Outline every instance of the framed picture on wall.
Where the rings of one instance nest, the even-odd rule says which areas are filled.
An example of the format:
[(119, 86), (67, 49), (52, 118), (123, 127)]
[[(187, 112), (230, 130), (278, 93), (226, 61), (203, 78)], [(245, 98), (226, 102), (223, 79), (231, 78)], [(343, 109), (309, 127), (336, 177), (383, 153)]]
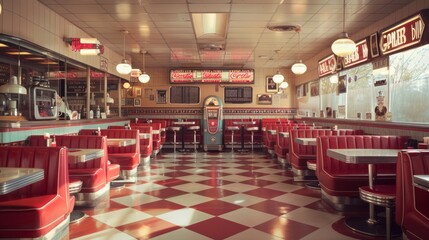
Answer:
[(374, 58), (379, 56), (379, 49), (378, 38), (378, 34), (377, 32), (370, 35), (370, 43), (371, 57)]
[(134, 101), (134, 106), (141, 106), (141, 99), (139, 98), (135, 98)]
[(258, 94), (257, 97), (257, 103), (259, 104), (268, 105), (272, 105), (272, 94)]
[(278, 84), (274, 82), (273, 77), (274, 76), (267, 76), (266, 79), (266, 92), (278, 92)]
[(134, 87), (134, 96), (136, 97), (140, 97), (142, 94), (142, 89), (139, 87)]
[(166, 96), (167, 90), (157, 90), (156, 101), (157, 104), (166, 104), (167, 100), (167, 94)]

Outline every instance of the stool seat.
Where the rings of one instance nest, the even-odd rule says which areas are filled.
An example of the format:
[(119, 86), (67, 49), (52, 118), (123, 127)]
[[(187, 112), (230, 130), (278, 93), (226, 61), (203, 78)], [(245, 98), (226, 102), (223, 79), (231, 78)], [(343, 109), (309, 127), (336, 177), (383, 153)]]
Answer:
[(362, 200), (372, 203), (376, 205), (387, 207), (391, 207), (395, 205), (396, 193), (396, 186), (394, 185), (374, 185), (372, 189), (368, 186), (364, 186), (359, 188), (360, 196)]
[(316, 171), (317, 165), (317, 164), (316, 160), (308, 160), (307, 163), (307, 168), (310, 170)]
[(75, 179), (71, 178), (70, 180), (69, 178), (69, 193), (72, 194), (80, 192), (82, 187), (83, 182), (80, 180), (79, 179)]
[(177, 126), (172, 126), (167, 128), (169, 129), (167, 130), (176, 131), (180, 131), (181, 129), (181, 127)]
[(227, 130), (232, 131), (236, 131), (240, 130), (239, 126), (229, 126), (228, 125)]
[(199, 130), (200, 128), (200, 126), (190, 126), (186, 129), (193, 131), (191, 130)]

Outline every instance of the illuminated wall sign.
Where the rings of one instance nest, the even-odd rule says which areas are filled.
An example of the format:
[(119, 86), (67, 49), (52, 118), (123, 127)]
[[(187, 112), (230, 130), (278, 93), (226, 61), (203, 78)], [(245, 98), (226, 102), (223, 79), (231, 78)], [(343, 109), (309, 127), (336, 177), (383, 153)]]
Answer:
[(103, 54), (104, 52), (104, 46), (95, 38), (65, 38), (64, 40), (71, 45), (72, 49), (72, 51), (78, 52), (82, 55), (96, 55)]
[(334, 54), (331, 55), (319, 61), (318, 66), (319, 77), (326, 76), (324, 75), (329, 75), (334, 73), (337, 67), (337, 60)]
[(410, 18), (390, 28), (385, 30), (380, 33), (380, 39), (379, 43), (381, 52), (384, 54), (392, 53), (415, 45), (420, 43), (423, 38), (425, 28), (425, 24), (422, 15), (425, 16), (427, 11), (421, 11), (423, 12)]
[[(65, 79), (63, 78), (71, 79), (82, 78), (82, 79), (86, 78), (86, 72), (67, 72), (67, 73), (63, 71), (56, 71), (54, 72), (48, 72), (47, 74), (47, 78), (51, 79), (52, 78), (56, 79), (54, 78)], [(104, 72), (99, 72), (91, 71), (90, 73), (90, 77), (93, 78), (103, 78), (105, 74)], [(109, 74), (106, 75), (109, 76)]]
[(357, 64), (368, 61), (368, 53), (369, 55), (368, 47), (368, 43), (367, 39), (364, 39), (356, 43), (356, 49), (354, 53), (343, 58), (343, 64), (344, 68), (356, 65)]
[(254, 83), (254, 70), (187, 70), (183, 69), (181, 70), (170, 70), (170, 83), (209, 83), (242, 84), (249, 84)]

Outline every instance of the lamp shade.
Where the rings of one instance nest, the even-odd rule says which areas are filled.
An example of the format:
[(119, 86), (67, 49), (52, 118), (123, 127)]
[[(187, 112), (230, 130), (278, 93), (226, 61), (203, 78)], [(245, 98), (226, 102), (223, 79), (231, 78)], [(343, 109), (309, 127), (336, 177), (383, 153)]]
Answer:
[(131, 86), (129, 82), (126, 82), (123, 84), (123, 88), (126, 89), (130, 88)]
[(288, 87), (288, 83), (285, 81), (283, 82), (279, 85), (280, 90), (281, 89), (286, 89)]
[(343, 57), (350, 55), (356, 50), (356, 43), (348, 37), (347, 33), (343, 32), (340, 38), (335, 41), (334, 42), (331, 47), (332, 50), (334, 54), (338, 56)]
[(121, 63), (119, 63), (116, 67), (117, 72), (121, 74), (124, 74), (125, 75), (130, 73), (132, 69), (131, 65), (128, 63), (126, 59), (123, 59)]
[(150, 76), (144, 72), (138, 77), (138, 80), (142, 83), (148, 83), (150, 79)]
[(0, 86), (0, 93), (6, 93), (21, 94), (26, 95), (27, 93), (27, 89), (24, 87), (18, 84), (18, 79), (16, 76), (12, 76), (9, 81), (9, 82)]
[(273, 81), (278, 84), (284, 81), (284, 76), (278, 71), (273, 77)]
[(298, 62), (291, 66), (293, 67), (291, 69), (293, 73), (299, 75), (305, 73), (307, 69), (307, 66), (303, 63), (301, 62), (303, 61), (300, 61)]
[(338, 83), (339, 79), (338, 80), (338, 75), (336, 74), (334, 75), (332, 75), (329, 80), (330, 82), (334, 84), (337, 83)]

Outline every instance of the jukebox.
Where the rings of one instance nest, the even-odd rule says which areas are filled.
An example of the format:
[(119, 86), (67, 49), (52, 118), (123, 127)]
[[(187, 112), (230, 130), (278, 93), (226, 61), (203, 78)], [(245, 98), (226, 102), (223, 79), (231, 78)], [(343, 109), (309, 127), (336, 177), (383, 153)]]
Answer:
[(223, 104), (220, 98), (216, 96), (209, 96), (205, 98), (203, 103), (204, 111), (203, 126), (204, 130), (203, 135), (204, 133), (204, 151), (211, 150), (215, 150), (222, 151), (223, 147)]

